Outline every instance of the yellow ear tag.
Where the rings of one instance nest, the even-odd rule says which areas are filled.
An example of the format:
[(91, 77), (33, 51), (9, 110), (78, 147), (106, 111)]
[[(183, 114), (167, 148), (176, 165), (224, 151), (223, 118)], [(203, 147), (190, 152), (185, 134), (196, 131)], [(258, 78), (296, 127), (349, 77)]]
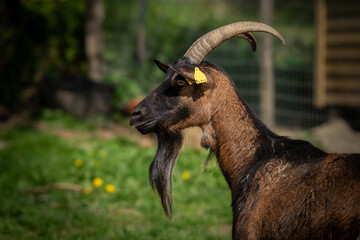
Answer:
[(186, 78), (184, 79), (189, 83), (187, 84), (191, 85), (196, 81)]
[(207, 80), (207, 79), (204, 73), (200, 71), (201, 70), (197, 67), (195, 67), (194, 79), (195, 79), (196, 84), (200, 84), (208, 81)]

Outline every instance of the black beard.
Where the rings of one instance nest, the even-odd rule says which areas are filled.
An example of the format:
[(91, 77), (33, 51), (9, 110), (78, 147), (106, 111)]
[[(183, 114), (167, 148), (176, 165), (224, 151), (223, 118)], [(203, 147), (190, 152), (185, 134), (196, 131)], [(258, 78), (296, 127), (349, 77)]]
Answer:
[(165, 132), (157, 133), (158, 143), (158, 148), (155, 156), (151, 165), (149, 169), (149, 181), (152, 188), (157, 191), (161, 199), (162, 205), (166, 215), (170, 220), (172, 216), (172, 177), (173, 169), (177, 161), (182, 146), (183, 140), (183, 135), (179, 132), (173, 132), (167, 131)]

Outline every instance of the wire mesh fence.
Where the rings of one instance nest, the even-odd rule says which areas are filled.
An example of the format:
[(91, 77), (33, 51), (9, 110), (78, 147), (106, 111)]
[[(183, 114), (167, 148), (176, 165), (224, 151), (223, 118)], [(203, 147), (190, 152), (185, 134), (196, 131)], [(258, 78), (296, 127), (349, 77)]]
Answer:
[[(314, 78), (316, 45), (315, 0), (298, 0), (294, 1), (274, 0), (274, 11), (271, 25), (283, 35), (288, 45), (284, 48), (277, 40), (273, 39), (274, 95), (274, 115), (275, 125), (282, 127), (303, 128), (310, 128), (325, 122), (337, 112), (346, 117), (354, 129), (360, 130), (360, 106), (353, 108), (328, 106), (321, 108), (317, 108), (314, 103)], [(138, 83), (144, 92), (149, 92), (163, 80), (163, 74), (157, 72), (151, 62), (151, 58), (158, 58), (163, 61), (172, 61), (180, 57), (193, 41), (208, 30), (209, 25), (217, 27), (224, 23), (229, 23), (233, 21), (259, 21), (260, 1), (232, 0), (175, 0), (167, 1), (157, 0), (148, 4), (149, 12), (148, 20), (152, 19), (148, 26), (153, 26), (148, 29), (148, 58), (149, 65), (144, 73), (133, 67), (135, 65), (133, 61), (125, 61), (135, 54), (132, 48), (128, 48), (122, 53), (124, 57), (119, 59), (116, 54), (109, 62), (114, 66), (109, 65), (109, 69), (130, 69)], [(216, 64), (224, 69), (234, 81), (239, 93), (256, 113), (260, 116), (261, 105), (260, 62), (263, 50), (260, 45), (254, 54), (246, 41), (237, 39), (231, 39), (217, 48), (207, 56), (205, 60)], [(194, 22), (202, 18), (203, 14), (191, 15), (180, 24), (168, 15), (162, 19), (172, 19), (173, 23), (166, 28), (165, 24), (157, 14), (169, 11), (170, 7), (176, 9), (185, 9), (196, 4), (200, 6), (217, 6), (212, 8), (208, 7), (206, 11), (213, 11), (212, 23), (205, 26)], [(123, 36), (121, 31), (114, 33), (116, 41), (108, 42), (112, 53), (120, 45), (118, 39), (123, 39), (123, 43), (130, 41), (129, 36)], [(232, 17), (223, 16), (219, 17), (225, 8), (231, 8)], [(176, 41), (168, 45), (167, 36), (176, 36)], [(359, 5), (359, 0), (343, 0), (348, 4)], [(264, 33), (255, 33), (255, 37), (259, 40)], [(179, 12), (179, 18), (184, 18), (185, 14)], [(113, 29), (119, 29), (116, 25)], [(151, 73), (150, 79), (147, 73)], [(115, 9), (116, 5), (110, 8)]]
[[(275, 65), (274, 69), (275, 95), (275, 121), (276, 125), (280, 126), (304, 128), (309, 128), (319, 124), (327, 120), (329, 116), (329, 108), (317, 109), (313, 104), (313, 65), (309, 64), (301, 64), (303, 65), (291, 66)], [(222, 67), (230, 75), (234, 82), (240, 95), (251, 107), (257, 114), (260, 114), (260, 77), (259, 54), (254, 54), (249, 50), (243, 50), (236, 56), (232, 57), (237, 44), (232, 40), (229, 44), (225, 44), (209, 56), (208, 60)]]
[[(275, 86), (274, 113), (275, 125), (282, 127), (301, 128), (310, 128), (320, 124), (326, 121), (331, 117), (338, 114), (343, 115), (354, 129), (360, 129), (359, 108), (353, 108), (328, 106), (321, 108), (317, 108), (314, 104), (314, 57), (316, 53), (315, 44), (316, 29), (315, 22), (315, 5), (313, 1), (304, 1), (299, 5), (299, 1), (289, 2), (285, 6), (283, 1), (275, 1), (274, 18), (274, 27), (279, 26), (280, 32), (284, 24), (283, 19), (276, 19), (277, 12), (286, 10), (288, 15), (296, 15), (291, 22), (286, 22), (286, 25), (291, 26), (295, 33), (288, 29), (284, 28), (283, 37), (290, 38), (290, 42), (284, 50), (280, 50), (281, 46), (274, 41), (274, 49), (273, 53), (274, 63), (274, 82)], [(209, 56), (207, 60), (216, 64), (225, 69), (234, 81), (240, 94), (248, 103), (255, 112), (260, 115), (261, 94), (260, 83), (260, 67), (261, 49), (258, 49), (258, 53), (252, 53), (246, 42), (240, 43), (235, 38), (217, 49)], [(296, 32), (297, 28), (299, 32), (304, 30), (305, 37)], [(277, 61), (279, 51), (282, 52), (281, 60)], [(258, 9), (251, 9), (255, 13)]]

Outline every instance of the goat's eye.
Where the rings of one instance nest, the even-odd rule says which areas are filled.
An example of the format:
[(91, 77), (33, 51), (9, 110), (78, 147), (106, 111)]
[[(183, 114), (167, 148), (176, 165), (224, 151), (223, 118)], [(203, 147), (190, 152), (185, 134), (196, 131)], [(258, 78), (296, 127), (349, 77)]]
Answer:
[(183, 80), (177, 80), (177, 84), (181, 86), (185, 84), (185, 81)]

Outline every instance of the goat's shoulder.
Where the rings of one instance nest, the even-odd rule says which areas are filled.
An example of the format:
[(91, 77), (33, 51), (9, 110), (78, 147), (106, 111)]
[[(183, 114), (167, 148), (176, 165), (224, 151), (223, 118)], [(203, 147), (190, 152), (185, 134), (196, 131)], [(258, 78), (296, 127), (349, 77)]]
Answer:
[(258, 154), (261, 158), (258, 164), (255, 164), (252, 169), (253, 173), (250, 182), (252, 182), (248, 185), (249, 189), (253, 188), (250, 192), (253, 190), (260, 189), (267, 191), (277, 186), (283, 182), (296, 181), (303, 182), (313, 174), (320, 170), (320, 166), (322, 161), (327, 158), (329, 154), (317, 148), (308, 142), (301, 140), (294, 140), (281, 136), (274, 135), (270, 136), (271, 142), (271, 147), (269, 143), (267, 147), (268, 150), (263, 150), (263, 152)]
[(305, 196), (311, 196), (315, 193), (319, 193), (341, 195), (346, 195), (345, 192), (354, 194), (356, 192), (358, 201), (360, 201), (360, 154), (329, 154), (317, 148), (305, 141), (282, 138), (278, 138), (276, 143), (283, 146), (276, 150), (282, 153), (278, 152), (261, 167), (257, 171), (254, 176), (254, 180), (250, 186), (253, 192), (257, 192), (257, 196), (263, 196), (268, 195), (267, 199), (281, 199), (281, 196), (299, 196), (295, 199), (301, 199)]
[(347, 179), (356, 180), (360, 183), (360, 154), (330, 154), (320, 163), (321, 171), (325, 177), (329, 178), (337, 178), (342, 181), (346, 181)]
[[(258, 169), (249, 185), (247, 201), (244, 206), (241, 216), (244, 221), (238, 218), (244, 229), (260, 229), (252, 233), (265, 234), (285, 234), (299, 234), (296, 223), (302, 227), (305, 235), (311, 236), (314, 232), (325, 233), (330, 225), (326, 220), (329, 216), (351, 216), (343, 221), (350, 227), (353, 219), (358, 218), (360, 211), (359, 207), (360, 203), (360, 154), (328, 154), (318, 149), (307, 142), (281, 138), (277, 138), (277, 144), (282, 144), (282, 153), (276, 154)], [(307, 228), (304, 224), (312, 219), (320, 222), (316, 229)], [(340, 224), (339, 227), (346, 228)], [(261, 238), (259, 234), (256, 238)]]
[(256, 171), (250, 185), (250, 192), (255, 191), (263, 191), (264, 194), (271, 192), (275, 189), (281, 194), (283, 187), (286, 189), (304, 184), (307, 185), (314, 183), (309, 183), (315, 180), (313, 176), (320, 173), (322, 166), (325, 159), (329, 158), (329, 154), (317, 148), (308, 142), (301, 140), (294, 140), (284, 137), (276, 136), (272, 138), (273, 154), (269, 155), (267, 159), (263, 163)]
[(274, 156), (274, 158), (286, 159), (290, 163), (296, 165), (306, 164), (317, 163), (327, 157), (328, 153), (325, 152), (306, 141), (302, 140), (295, 140), (284, 137), (278, 136), (274, 138), (273, 137), (272, 141)]
[(301, 140), (294, 140), (284, 137), (276, 137), (273, 144), (274, 152), (274, 160), (270, 160), (270, 162), (280, 162), (275, 159), (282, 159), (282, 163), (287, 165), (288, 164), (294, 167), (301, 168), (305, 168), (309, 170), (314, 170), (315, 167), (321, 172), (325, 174), (336, 175), (336, 171), (340, 174), (345, 174), (355, 176), (360, 176), (360, 154), (345, 154), (327, 153), (309, 143), (309, 142)]

